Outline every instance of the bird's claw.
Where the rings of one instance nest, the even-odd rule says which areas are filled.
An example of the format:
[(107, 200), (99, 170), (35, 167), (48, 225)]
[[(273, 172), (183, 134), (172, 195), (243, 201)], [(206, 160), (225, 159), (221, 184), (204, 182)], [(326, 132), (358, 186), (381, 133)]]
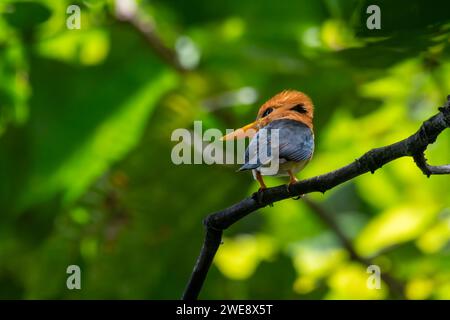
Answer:
[[(288, 193), (290, 194), (292, 193), (291, 188), (291, 187), (293, 183), (290, 183), (286, 185)], [(298, 197), (291, 198), (294, 200), (298, 200), (302, 198), (303, 198), (304, 195), (303, 194), (301, 195), (296, 196)]]
[(286, 185), (287, 191), (289, 194), (293, 193), (291, 191), (291, 187), (292, 185), (293, 184), (289, 183)]
[(264, 189), (260, 188), (259, 187), (258, 191), (253, 193), (252, 198), (259, 204), (261, 204), (263, 200), (263, 193)]
[[(259, 188), (258, 191), (253, 194), (252, 197), (259, 205), (263, 204), (263, 203), (264, 190), (266, 190), (266, 188)], [(272, 207), (273, 207), (273, 203), (270, 203), (269, 206)]]

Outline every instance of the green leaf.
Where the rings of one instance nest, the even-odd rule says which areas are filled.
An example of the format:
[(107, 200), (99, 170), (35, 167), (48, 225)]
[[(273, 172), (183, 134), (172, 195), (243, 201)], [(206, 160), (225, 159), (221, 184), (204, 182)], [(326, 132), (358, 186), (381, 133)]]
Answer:
[[(119, 41), (122, 45), (121, 50), (114, 49), (116, 54), (108, 57), (107, 61), (101, 65), (89, 68), (80, 68), (34, 56), (31, 65), (33, 95), (29, 103), (33, 114), (26, 129), (28, 144), (17, 144), (18, 153), (13, 153), (0, 149), (0, 154), (11, 159), (17, 159), (25, 151), (28, 155), (24, 169), (27, 173), (25, 185), (17, 185), (21, 192), (15, 208), (25, 208), (35, 203), (45, 201), (59, 193), (67, 204), (74, 200), (98, 177), (136, 145), (142, 134), (146, 124), (160, 97), (177, 83), (175, 75), (155, 57), (145, 44), (141, 48), (138, 36), (119, 32), (113, 35), (113, 42)], [(6, 188), (15, 179), (12, 174), (0, 182)], [(125, 60), (131, 50), (138, 52), (132, 60)], [(8, 164), (14, 166), (14, 160)], [(5, 172), (12, 171), (5, 167)]]

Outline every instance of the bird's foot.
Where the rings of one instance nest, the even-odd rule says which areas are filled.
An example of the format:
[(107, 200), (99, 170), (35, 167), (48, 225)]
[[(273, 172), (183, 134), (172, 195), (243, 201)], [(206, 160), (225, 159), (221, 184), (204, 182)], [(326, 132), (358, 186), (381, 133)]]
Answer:
[(262, 204), (263, 200), (263, 193), (265, 189), (265, 188), (260, 187), (257, 192), (253, 193), (252, 197), (258, 204)]
[[(290, 194), (293, 193), (291, 189), (293, 184), (294, 184), (299, 181), (296, 179), (291, 179), (289, 183), (286, 185), (288, 193)], [(294, 200), (298, 200), (300, 199), (305, 195), (301, 194), (303, 195), (298, 195), (297, 197), (291, 198)]]
[[(252, 197), (257, 203), (261, 205), (263, 204), (263, 200), (264, 192), (266, 189), (265, 187), (260, 187), (257, 192), (253, 193)], [(273, 207), (273, 203), (270, 203), (269, 206), (272, 207)]]
[(292, 183), (288, 183), (286, 186), (287, 191), (290, 195), (292, 193), (291, 189), (292, 185)]

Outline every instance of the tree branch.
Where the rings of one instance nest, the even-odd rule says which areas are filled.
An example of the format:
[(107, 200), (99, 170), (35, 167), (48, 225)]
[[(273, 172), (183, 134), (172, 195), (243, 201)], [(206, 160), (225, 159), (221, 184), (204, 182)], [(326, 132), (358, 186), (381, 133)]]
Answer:
[[(265, 189), (259, 197), (257, 193), (221, 211), (211, 214), (204, 219), (204, 224), (206, 228), (206, 236), (199, 256), (182, 298), (186, 300), (197, 299), (211, 264), (221, 242), (222, 231), (249, 214), (261, 208), (278, 201), (296, 196), (313, 192), (325, 192), (336, 186), (368, 172), (373, 173), (384, 165), (396, 159), (407, 156), (413, 157), (417, 163), (418, 155), (423, 154), (429, 144), (434, 143), (441, 132), (450, 126), (450, 94), (444, 107), (439, 108), (440, 112), (423, 123), (419, 130), (414, 134), (403, 140), (387, 146), (370, 150), (352, 163), (334, 171), (318, 176), (297, 182), (288, 189), (285, 185)], [(432, 169), (427, 174), (434, 174)]]
[(445, 174), (450, 174), (450, 165), (434, 166), (428, 164), (425, 157), (424, 152), (416, 154), (413, 157), (416, 164), (428, 178), (430, 175)]
[[(305, 204), (331, 229), (343, 246), (344, 248), (349, 254), (351, 260), (358, 262), (364, 265), (369, 266), (374, 264), (372, 259), (366, 258), (358, 254), (354, 248), (351, 240), (347, 237), (338, 224), (331, 213), (318, 203), (312, 200), (305, 196), (302, 199)], [(397, 280), (391, 275), (387, 271), (382, 272), (380, 276), (389, 288), (392, 295), (398, 298), (404, 299), (403, 288), (404, 290), (404, 285)]]

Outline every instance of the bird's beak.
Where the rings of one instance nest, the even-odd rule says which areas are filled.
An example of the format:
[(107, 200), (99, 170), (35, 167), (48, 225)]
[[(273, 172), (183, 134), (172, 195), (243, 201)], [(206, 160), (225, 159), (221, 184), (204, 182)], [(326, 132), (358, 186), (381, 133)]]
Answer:
[(254, 136), (259, 129), (261, 124), (261, 120), (256, 120), (256, 121), (234, 131), (220, 138), (221, 141), (231, 140), (235, 138), (238, 139), (248, 137), (250, 138)]

